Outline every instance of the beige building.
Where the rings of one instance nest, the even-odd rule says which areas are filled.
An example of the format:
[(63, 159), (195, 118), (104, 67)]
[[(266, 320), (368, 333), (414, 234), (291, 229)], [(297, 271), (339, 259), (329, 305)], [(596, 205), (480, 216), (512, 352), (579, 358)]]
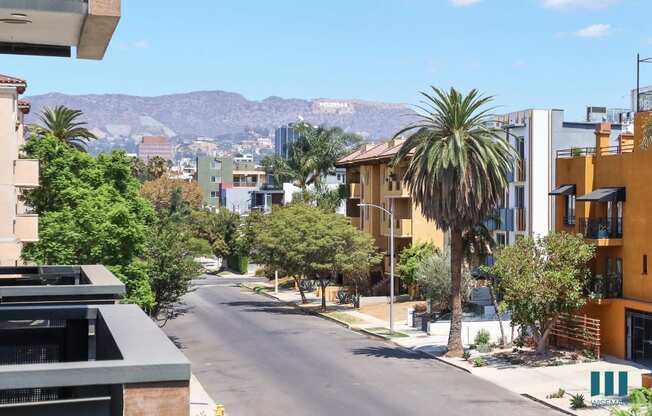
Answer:
[(394, 243), (396, 256), (403, 249), (413, 244), (429, 242), (440, 248), (446, 244), (445, 234), (432, 223), (424, 218), (419, 207), (413, 201), (409, 194), (407, 185), (401, 181), (407, 164), (405, 161), (394, 167), (389, 164), (404, 141), (396, 139), (377, 144), (366, 144), (338, 161), (338, 167), (346, 167), (346, 182), (349, 188), (349, 197), (347, 201), (346, 214), (351, 220), (352, 224), (373, 236), (379, 249), (386, 254), (381, 275), (372, 276), (372, 284), (379, 284), (390, 272), (389, 242), (391, 221), (389, 215), (379, 209), (371, 207), (359, 207), (358, 204), (376, 204), (394, 213)]
[(0, 141), (4, 145), (0, 155), (0, 265), (16, 265), (20, 263), (21, 251), (24, 243), (38, 240), (38, 216), (34, 214), (21, 202), (20, 197), (22, 191), (39, 185), (39, 164), (38, 160), (20, 158), (20, 149), (24, 142), (24, 130), (23, 117), (29, 110), (29, 103), (17, 99), (24, 92), (27, 86), (24, 80), (0, 74)]

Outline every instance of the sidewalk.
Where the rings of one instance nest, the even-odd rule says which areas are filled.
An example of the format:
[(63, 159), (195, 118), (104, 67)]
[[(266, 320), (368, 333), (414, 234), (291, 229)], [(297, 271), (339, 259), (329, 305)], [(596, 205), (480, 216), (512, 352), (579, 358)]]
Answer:
[[(400, 346), (422, 352), (518, 394), (543, 403), (571, 415), (609, 416), (610, 412), (607, 407), (591, 407), (590, 384), (590, 375), (592, 371), (615, 371), (628, 371), (628, 389), (641, 388), (641, 374), (650, 372), (647, 368), (630, 362), (607, 357), (594, 362), (541, 367), (530, 367), (506, 363), (492, 364), (482, 367), (474, 367), (471, 361), (466, 361), (460, 358), (445, 358), (447, 336), (431, 336), (424, 332), (407, 326), (407, 316), (395, 317), (395, 330), (402, 335), (398, 337), (381, 336)], [(242, 285), (252, 290), (258, 287), (257, 292), (301, 308), (307, 309), (328, 319), (334, 320), (351, 329), (378, 336), (378, 328), (389, 328), (389, 322), (360, 312), (347, 305), (327, 304), (327, 312), (323, 313), (318, 310), (321, 300), (311, 293), (307, 293), (308, 304), (302, 305), (299, 293), (289, 289), (279, 289), (279, 293), (275, 295), (273, 284), (265, 283), (247, 283)], [(572, 410), (569, 405), (571, 394), (583, 394), (588, 407), (584, 409)], [(561, 388), (567, 391), (562, 399), (549, 399), (545, 397)], [(477, 356), (483, 354), (475, 353), (470, 360)]]
[(211, 416), (215, 415), (216, 404), (203, 387), (194, 375), (191, 375), (190, 386), (190, 416)]

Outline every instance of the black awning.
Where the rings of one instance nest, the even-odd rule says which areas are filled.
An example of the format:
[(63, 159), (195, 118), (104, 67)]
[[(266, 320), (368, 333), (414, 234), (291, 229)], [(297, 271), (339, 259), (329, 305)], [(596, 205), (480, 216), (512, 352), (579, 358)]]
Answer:
[(572, 195), (576, 194), (576, 185), (574, 184), (565, 184), (567, 185), (562, 185), (559, 187), (549, 192), (549, 195), (555, 196), (568, 195)]
[(625, 187), (613, 187), (611, 188), (598, 188), (588, 194), (581, 196), (576, 199), (578, 202), (585, 201), (597, 202), (616, 201), (625, 201)]

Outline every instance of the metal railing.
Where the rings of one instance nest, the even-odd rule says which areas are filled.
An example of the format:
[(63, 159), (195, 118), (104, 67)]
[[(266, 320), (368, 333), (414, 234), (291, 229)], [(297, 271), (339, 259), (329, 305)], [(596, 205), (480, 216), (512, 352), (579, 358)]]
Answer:
[(571, 226), (576, 224), (576, 219), (575, 215), (571, 215), (573, 216), (564, 216), (563, 220), (563, 224), (566, 225), (571, 225)]
[(634, 149), (634, 143), (619, 145), (611, 146), (606, 146), (600, 147), (599, 152), (601, 156), (612, 155), (616, 155), (626, 153), (632, 153)]
[(568, 158), (577, 157), (594, 156), (596, 152), (596, 147), (577, 147), (575, 148), (557, 150), (556, 155), (557, 158)]
[(606, 275), (600, 275), (600, 274), (592, 276), (589, 281), (589, 287), (588, 289), (591, 296), (599, 299), (618, 298), (622, 298), (623, 294), (623, 278), (622, 273), (610, 273)]
[(579, 223), (579, 232), (584, 235), (585, 238), (592, 239), (618, 239), (623, 237), (622, 217), (615, 218), (580, 218)]

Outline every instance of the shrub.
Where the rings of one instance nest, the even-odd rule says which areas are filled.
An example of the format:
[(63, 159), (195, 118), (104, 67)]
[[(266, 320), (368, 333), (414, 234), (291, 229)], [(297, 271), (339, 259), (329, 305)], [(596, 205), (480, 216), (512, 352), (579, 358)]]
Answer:
[(633, 390), (630, 392), (628, 398), (631, 403), (638, 404), (652, 404), (652, 388), (641, 387)]
[(477, 351), (481, 353), (487, 353), (491, 352), (493, 348), (491, 344), (477, 344), (476, 347)]
[(559, 388), (557, 391), (550, 394), (545, 397), (549, 399), (557, 398), (561, 398), (564, 396), (565, 392), (566, 391), (562, 388)]
[(489, 344), (490, 342), (491, 336), (488, 330), (484, 329), (480, 329), (476, 334), (475, 339), (474, 337), (474, 342), (476, 346), (484, 344)]
[(487, 364), (486, 360), (482, 357), (476, 357), (473, 361), (473, 366), (476, 367), (482, 367), (486, 365)]
[(336, 295), (338, 300), (339, 305), (340, 304), (346, 304), (351, 303), (351, 298), (347, 290), (345, 289), (339, 289)]
[(426, 304), (420, 303), (418, 303), (414, 305), (414, 311), (418, 313), (422, 313), (427, 311), (427, 307)]
[(468, 351), (464, 351), (462, 355), (462, 358), (467, 361), (470, 359), (471, 355), (472, 354)]
[(577, 393), (579, 394), (572, 395), (570, 401), (570, 405), (571, 409), (576, 410), (576, 409), (585, 408), (586, 406), (584, 396), (585, 395)]

